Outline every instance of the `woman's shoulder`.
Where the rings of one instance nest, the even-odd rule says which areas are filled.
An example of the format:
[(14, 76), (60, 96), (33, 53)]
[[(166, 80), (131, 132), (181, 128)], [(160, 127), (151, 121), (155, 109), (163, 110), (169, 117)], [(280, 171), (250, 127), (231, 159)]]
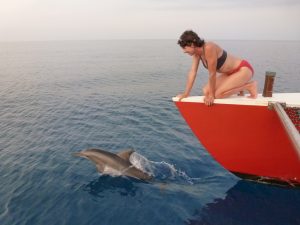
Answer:
[(206, 42), (204, 46), (204, 49), (206, 57), (216, 57), (222, 50), (216, 43), (212, 42)]
[(213, 51), (222, 49), (220, 47), (220, 46), (215, 43), (211, 41), (207, 41), (209, 42), (205, 42), (204, 47), (205, 51), (210, 51), (214, 50)]
[(215, 42), (209, 41), (210, 42), (205, 42), (204, 49), (204, 50), (207, 54), (205, 55), (220, 55), (223, 51), (223, 49), (217, 44)]

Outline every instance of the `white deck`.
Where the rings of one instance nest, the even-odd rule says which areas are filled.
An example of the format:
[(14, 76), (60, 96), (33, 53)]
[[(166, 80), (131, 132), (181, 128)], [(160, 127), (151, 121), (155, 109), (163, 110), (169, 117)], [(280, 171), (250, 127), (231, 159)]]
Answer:
[[(263, 97), (260, 93), (256, 99), (247, 98), (246, 96), (232, 96), (228, 98), (222, 99), (215, 99), (214, 102), (216, 104), (225, 104), (246, 105), (252, 105), (263, 106), (267, 106), (269, 102), (275, 102), (286, 103), (287, 106), (294, 107), (300, 107), (300, 93), (273, 93), (273, 97)], [(203, 103), (203, 96), (190, 96), (190, 97), (182, 99), (182, 102), (196, 102)], [(171, 99), (176, 102), (178, 101), (178, 98), (174, 97)]]

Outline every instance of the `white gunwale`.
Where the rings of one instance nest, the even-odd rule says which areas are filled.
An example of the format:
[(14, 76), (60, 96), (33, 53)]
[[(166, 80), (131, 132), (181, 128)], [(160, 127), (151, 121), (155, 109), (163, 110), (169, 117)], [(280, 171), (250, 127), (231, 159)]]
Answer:
[[(228, 98), (222, 99), (216, 99), (214, 100), (214, 104), (224, 104), (243, 105), (264, 106), (268, 106), (269, 102), (274, 102), (285, 103), (287, 106), (292, 107), (300, 107), (300, 93), (273, 93), (273, 97), (263, 97), (260, 93), (256, 99), (248, 98), (246, 97), (248, 96), (232, 96)], [(182, 102), (186, 102), (203, 103), (203, 100), (204, 96), (191, 96), (186, 98), (182, 99)], [(174, 97), (171, 99), (175, 102), (177, 102), (179, 98)]]

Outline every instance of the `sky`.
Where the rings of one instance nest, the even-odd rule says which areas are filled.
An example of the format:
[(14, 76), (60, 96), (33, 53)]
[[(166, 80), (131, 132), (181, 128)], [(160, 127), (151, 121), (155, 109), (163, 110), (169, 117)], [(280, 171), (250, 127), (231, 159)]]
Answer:
[(34, 41), (57, 40), (84, 40), (129, 39), (177, 39), (184, 30), (191, 29), (197, 32), (199, 36), (206, 39), (229, 40), (300, 40), (300, 0), (209, 0), (205, 1), (201, 0), (0, 0), (0, 41)]

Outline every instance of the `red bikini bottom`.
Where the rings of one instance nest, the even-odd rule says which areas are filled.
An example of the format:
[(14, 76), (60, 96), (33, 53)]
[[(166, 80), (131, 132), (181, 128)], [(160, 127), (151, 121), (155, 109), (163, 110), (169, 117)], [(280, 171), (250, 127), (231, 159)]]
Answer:
[(231, 71), (232, 72), (227, 73), (227, 75), (231, 75), (239, 71), (241, 69), (239, 68), (245, 67), (249, 68), (252, 72), (252, 76), (254, 74), (254, 70), (250, 64), (245, 60), (242, 60), (238, 67)]

